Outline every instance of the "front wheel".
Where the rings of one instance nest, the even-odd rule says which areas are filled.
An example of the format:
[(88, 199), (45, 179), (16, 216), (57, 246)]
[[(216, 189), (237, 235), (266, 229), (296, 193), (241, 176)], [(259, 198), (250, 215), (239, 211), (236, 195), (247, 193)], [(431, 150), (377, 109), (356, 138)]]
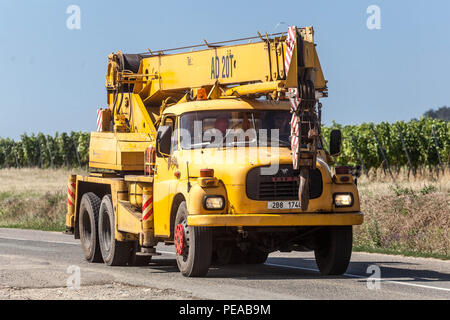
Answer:
[(352, 226), (344, 226), (342, 227), (328, 227), (320, 230), (316, 236), (316, 249), (314, 250), (316, 262), (322, 275), (341, 275), (345, 273), (348, 267), (352, 252)]
[(191, 227), (187, 225), (187, 211), (186, 202), (183, 201), (179, 207), (176, 215), (174, 227), (174, 239), (176, 250), (176, 259), (178, 268), (183, 275), (187, 277), (198, 277), (205, 276), (207, 273), (211, 264), (212, 250), (213, 252), (211, 229), (204, 227)]

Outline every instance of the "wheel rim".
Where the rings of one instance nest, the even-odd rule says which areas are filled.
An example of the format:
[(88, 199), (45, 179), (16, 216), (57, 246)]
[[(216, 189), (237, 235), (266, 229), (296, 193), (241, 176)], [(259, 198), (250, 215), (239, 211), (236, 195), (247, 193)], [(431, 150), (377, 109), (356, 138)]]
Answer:
[(185, 260), (186, 262), (189, 252), (189, 239), (187, 234), (188, 232), (188, 228), (186, 220), (184, 220), (176, 226), (174, 239), (176, 251), (177, 255), (182, 257), (184, 262)]
[(87, 211), (85, 211), (84, 210), (82, 219), (83, 225), (82, 231), (83, 237), (83, 241), (86, 248), (89, 249), (91, 246), (91, 237), (92, 233), (91, 222), (89, 215)]
[(105, 212), (103, 212), (102, 221), (102, 226), (101, 224), (103, 239), (103, 244), (105, 249), (109, 252), (111, 248), (111, 229), (109, 215)]
[(185, 250), (185, 235), (184, 228), (182, 224), (178, 224), (176, 227), (175, 238), (175, 243), (176, 253), (179, 255), (183, 255), (183, 254)]

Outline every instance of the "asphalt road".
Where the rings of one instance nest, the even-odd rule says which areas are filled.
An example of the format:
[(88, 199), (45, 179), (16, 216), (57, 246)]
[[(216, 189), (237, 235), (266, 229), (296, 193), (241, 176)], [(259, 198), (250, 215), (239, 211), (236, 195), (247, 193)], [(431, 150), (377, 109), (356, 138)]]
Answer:
[[(155, 258), (149, 266), (139, 267), (109, 267), (103, 264), (90, 264), (83, 259), (79, 241), (61, 233), (11, 229), (0, 229), (0, 299), (169, 299), (267, 299), (271, 300), (286, 299), (401, 299), (450, 299), (450, 261), (361, 253), (353, 253), (350, 265), (345, 275), (324, 277), (319, 274), (312, 253), (272, 253), (265, 265), (241, 265), (212, 268), (206, 278), (184, 278), (177, 269), (172, 246), (160, 245), (157, 250), (163, 254)], [(66, 286), (68, 278), (74, 274), (74, 268), (79, 268), (81, 284), (80, 289), (70, 289)], [(381, 274), (372, 274), (378, 267)]]

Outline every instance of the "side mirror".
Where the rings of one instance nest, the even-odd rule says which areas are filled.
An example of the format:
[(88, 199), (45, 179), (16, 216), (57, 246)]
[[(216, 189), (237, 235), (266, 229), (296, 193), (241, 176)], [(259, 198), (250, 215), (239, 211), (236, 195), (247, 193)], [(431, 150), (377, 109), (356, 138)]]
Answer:
[(336, 156), (340, 154), (341, 150), (342, 139), (342, 135), (340, 130), (332, 130), (330, 136), (330, 155), (332, 156)]
[(156, 146), (157, 155), (160, 157), (164, 157), (169, 155), (170, 153), (171, 145), (172, 127), (170, 126), (160, 126), (157, 131)]

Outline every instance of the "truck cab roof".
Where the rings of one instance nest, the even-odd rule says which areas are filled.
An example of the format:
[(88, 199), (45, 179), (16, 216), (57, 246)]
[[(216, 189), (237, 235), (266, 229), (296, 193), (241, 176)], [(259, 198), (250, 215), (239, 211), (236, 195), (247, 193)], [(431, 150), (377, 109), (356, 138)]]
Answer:
[(254, 100), (238, 98), (226, 98), (224, 99), (204, 100), (187, 102), (173, 105), (164, 110), (163, 114), (172, 114), (179, 115), (190, 112), (199, 111), (228, 110), (275, 110), (286, 111), (290, 110), (290, 105), (288, 101), (281, 101), (277, 102), (272, 100)]

